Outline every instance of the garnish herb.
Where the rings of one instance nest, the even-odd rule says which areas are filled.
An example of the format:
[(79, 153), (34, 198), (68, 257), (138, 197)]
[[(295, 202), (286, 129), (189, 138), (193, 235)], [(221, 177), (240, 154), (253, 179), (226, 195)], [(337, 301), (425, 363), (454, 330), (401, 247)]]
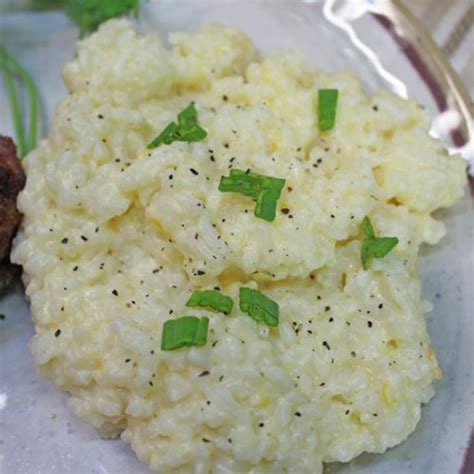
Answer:
[[(38, 94), (36, 87), (33, 80), (30, 75), (5, 49), (0, 47), (0, 71), (3, 76), (8, 97), (14, 125), (19, 157), (22, 158), (30, 151), (35, 148), (38, 134), (38, 125), (40, 117)], [(27, 138), (25, 135), (25, 126), (22, 120), (22, 108), (19, 102), (15, 80), (17, 78), (22, 82), (28, 93), (29, 109), (29, 132)]]
[(246, 196), (253, 197), (256, 201), (256, 206), (254, 212), (255, 216), (264, 220), (271, 222), (275, 219), (277, 202), (280, 196), (285, 183), (285, 179), (271, 177), (250, 172), (235, 169), (230, 171), (229, 177), (221, 177), (218, 189), (222, 192), (234, 192), (242, 194)]
[(203, 291), (195, 290), (189, 299), (186, 304), (187, 307), (207, 307), (223, 313), (227, 315), (232, 311), (233, 303), (232, 299), (228, 296), (224, 295), (218, 291), (212, 290), (205, 290)]
[(140, 0), (67, 0), (66, 10), (71, 19), (79, 26), (80, 34), (81, 39), (87, 33), (91, 32), (97, 29), (100, 24), (110, 19), (129, 12), (133, 10), (137, 15)]
[(198, 114), (193, 102), (188, 107), (178, 114), (177, 119), (177, 123), (173, 122), (167, 125), (163, 131), (148, 145), (147, 149), (152, 149), (156, 148), (162, 144), (168, 145), (175, 141), (194, 142), (203, 140), (207, 137), (207, 133), (198, 123)]
[(335, 122), (336, 112), (338, 97), (338, 89), (319, 89), (318, 94), (318, 124), (320, 131), (326, 131), (331, 130), (334, 126)]
[(364, 235), (368, 238), (375, 238), (375, 232), (373, 228), (372, 224), (368, 216), (365, 216), (361, 224), (361, 229)]
[(161, 342), (161, 350), (165, 351), (169, 351), (181, 348), (185, 346), (201, 346), (205, 345), (207, 341), (207, 337), (209, 318), (205, 317), (199, 318), (192, 316), (184, 316), (180, 318), (172, 320), (168, 320), (164, 323)]
[(258, 290), (242, 287), (239, 291), (239, 306), (241, 310), (246, 313), (252, 318), (258, 322), (262, 322), (270, 326), (278, 326), (279, 322), (279, 307), (277, 303), (266, 296)]
[(365, 216), (361, 224), (361, 229), (366, 238), (362, 243), (361, 250), (361, 260), (364, 270), (368, 270), (371, 258), (383, 258), (397, 245), (399, 241), (397, 237), (376, 237), (372, 224), (368, 216)]

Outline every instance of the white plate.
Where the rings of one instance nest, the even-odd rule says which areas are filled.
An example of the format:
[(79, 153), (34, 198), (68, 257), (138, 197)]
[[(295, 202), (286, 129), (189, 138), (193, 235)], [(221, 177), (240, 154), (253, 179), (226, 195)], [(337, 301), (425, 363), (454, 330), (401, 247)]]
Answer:
[[(439, 474), (460, 472), (474, 418), (473, 394), (474, 325), (472, 317), (474, 312), (474, 209), (472, 197), (467, 196), (450, 211), (441, 213), (450, 233), (435, 249), (423, 249), (420, 264), (424, 298), (434, 302), (434, 310), (428, 317), (429, 332), (445, 377), (436, 384), (436, 396), (423, 411), (422, 419), (414, 434), (402, 445), (382, 455), (364, 455), (347, 465), (330, 465), (327, 471), (387, 474), (408, 472)], [(226, 1), (168, 1), (148, 2), (138, 22), (143, 30), (157, 29), (165, 35), (171, 31), (196, 29), (200, 24), (217, 21), (243, 29), (262, 50), (296, 48), (302, 50), (310, 63), (330, 71), (346, 68), (356, 71), (369, 93), (381, 88), (388, 88), (402, 95), (407, 94), (437, 114), (437, 104), (433, 97), (433, 83), (420, 76), (420, 61), (436, 79), (436, 72), (418, 56), (418, 64), (401, 50), (380, 20), (358, 8), (373, 2), (349, 1), (336, 7), (329, 0), (326, 4), (298, 1), (288, 2)], [(148, 473), (148, 468), (137, 460), (127, 445), (120, 441), (102, 440), (94, 431), (72, 415), (65, 407), (66, 396), (58, 392), (52, 385), (36, 376), (32, 357), (25, 346), (34, 331), (19, 282), (0, 301), (0, 313), (7, 317), (0, 324), (0, 472), (7, 474), (99, 473), (103, 474)], [(5, 14), (0, 20), (0, 44), (12, 52), (31, 72), (40, 87), (45, 109), (44, 129), (52, 116), (55, 104), (66, 92), (60, 78), (63, 63), (73, 57), (76, 30), (62, 13), (27, 13)], [(6, 108), (5, 91), (0, 88), (0, 132), (13, 135)], [(449, 131), (444, 120), (437, 121), (437, 132), (451, 147)]]

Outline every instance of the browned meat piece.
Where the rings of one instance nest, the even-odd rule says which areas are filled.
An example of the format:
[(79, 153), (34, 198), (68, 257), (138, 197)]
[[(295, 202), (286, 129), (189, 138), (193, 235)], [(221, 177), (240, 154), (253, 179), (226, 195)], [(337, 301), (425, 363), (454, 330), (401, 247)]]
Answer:
[(19, 274), (19, 267), (10, 263), (7, 261), (0, 264), (0, 295), (2, 295), (4, 289), (6, 289)]
[(25, 184), (26, 178), (20, 161), (16, 154), (16, 148), (14, 143), (10, 138), (0, 135), (0, 261), (7, 257), (10, 250), (11, 242), (21, 221), (21, 215), (16, 207), (16, 199), (18, 194), (23, 188)]
[(22, 190), (25, 184), (26, 178), (20, 161), (16, 154), (16, 148), (14, 143), (10, 138), (0, 135), (0, 262), (5, 263), (0, 266), (0, 291), (12, 280), (13, 270), (8, 263), (8, 257), (10, 250), (12, 240), (21, 221), (21, 215), (16, 207), (16, 201), (18, 193)]

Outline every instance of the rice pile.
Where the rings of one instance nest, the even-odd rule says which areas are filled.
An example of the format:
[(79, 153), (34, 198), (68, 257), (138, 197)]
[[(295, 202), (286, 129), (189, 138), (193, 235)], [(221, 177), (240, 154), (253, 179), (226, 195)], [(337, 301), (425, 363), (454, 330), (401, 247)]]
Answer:
[[(433, 396), (433, 380), (442, 377), (426, 331), (424, 312), (431, 306), (421, 299), (416, 264), (420, 244), (436, 244), (446, 232), (443, 224), (430, 217), (435, 209), (449, 206), (463, 195), (465, 168), (460, 157), (448, 157), (441, 144), (428, 136), (430, 120), (417, 104), (384, 92), (369, 98), (351, 73), (331, 75), (312, 69), (297, 52), (261, 57), (248, 38), (236, 30), (212, 24), (193, 34), (171, 34), (172, 50), (164, 49), (158, 34), (138, 35), (126, 19), (104, 23), (99, 32), (78, 43), (78, 57), (64, 68), (64, 78), (70, 93), (60, 102), (47, 140), (24, 161), (28, 179), (18, 203), (25, 218), (13, 250), (13, 261), (22, 265), (36, 332), (30, 343), (40, 374), (70, 393), (69, 408), (108, 437), (120, 435), (144, 462), (163, 473), (320, 473), (323, 462), (348, 461), (364, 451), (379, 453), (405, 440), (420, 419), (420, 406)], [(184, 305), (194, 290), (218, 288), (237, 302), (241, 286), (256, 288), (280, 304), (280, 325), (274, 329), (255, 321), (235, 307), (230, 316)], [(242, 195), (218, 192), (218, 182), (234, 168), (287, 179), (273, 223), (254, 217), (254, 201)], [(187, 314), (210, 317), (208, 344), (169, 352), (159, 350), (163, 321)], [(193, 100), (208, 138), (194, 143), (176, 142), (150, 150), (145, 147)], [(374, 259), (366, 272), (360, 267), (361, 221), (368, 214), (379, 236), (398, 236), (399, 244), (383, 259)], [(318, 88), (339, 89), (336, 124), (330, 132), (319, 133), (315, 102)]]

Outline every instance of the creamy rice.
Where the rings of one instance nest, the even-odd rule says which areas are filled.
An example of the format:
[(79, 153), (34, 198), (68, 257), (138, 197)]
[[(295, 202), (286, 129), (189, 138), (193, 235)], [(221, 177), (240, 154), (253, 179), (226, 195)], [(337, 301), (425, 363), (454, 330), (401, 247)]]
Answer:
[[(171, 34), (172, 50), (164, 49), (157, 34), (138, 35), (127, 20), (114, 20), (103, 25), (97, 33), (78, 43), (78, 57), (64, 68), (64, 78), (70, 92), (59, 105), (49, 136), (24, 162), (29, 180), (18, 202), (25, 217), (11, 257), (22, 266), (36, 332), (30, 343), (40, 374), (69, 393), (69, 407), (106, 436), (121, 436), (144, 462), (163, 473), (285, 472), (302, 474), (322, 472), (322, 462), (348, 461), (364, 451), (378, 453), (403, 441), (414, 429), (420, 417), (420, 406), (433, 396), (433, 380), (442, 377), (427, 335), (424, 313), (430, 306), (421, 299), (415, 260), (421, 243), (436, 244), (446, 231), (430, 214), (437, 208), (449, 206), (463, 194), (465, 167), (459, 156), (448, 157), (441, 144), (428, 136), (430, 119), (418, 105), (384, 92), (368, 98), (356, 78), (348, 73), (332, 75), (311, 69), (297, 52), (261, 57), (243, 33), (222, 26), (210, 25), (193, 34)], [(230, 317), (184, 305), (194, 289), (217, 287), (237, 301), (240, 286), (259, 289), (280, 304), (280, 327), (261, 326), (235, 307)], [(273, 223), (254, 218), (252, 199), (217, 191), (219, 180), (232, 167), (287, 179)], [(208, 345), (164, 353), (159, 349), (163, 321), (186, 313), (211, 318)], [(175, 142), (149, 151), (145, 146), (193, 100), (208, 138), (196, 143)], [(379, 235), (397, 236), (400, 242), (388, 256), (373, 261), (368, 272), (360, 267), (360, 222), (368, 214)], [(315, 100), (318, 88), (339, 88), (336, 127), (328, 133), (318, 132)]]

